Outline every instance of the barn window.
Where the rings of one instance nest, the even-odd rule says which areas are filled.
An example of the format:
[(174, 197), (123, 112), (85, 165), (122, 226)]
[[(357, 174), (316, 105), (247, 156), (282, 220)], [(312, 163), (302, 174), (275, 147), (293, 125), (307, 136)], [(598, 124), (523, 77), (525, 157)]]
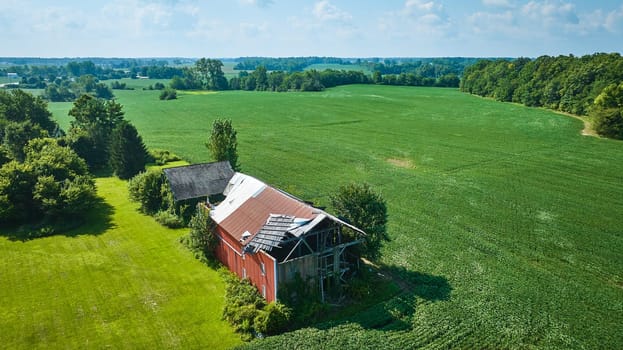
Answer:
[(265, 265), (262, 261), (260, 264), (261, 272), (262, 276), (265, 276), (266, 274)]
[(266, 286), (264, 285), (262, 285), (262, 295), (265, 299), (266, 297)]

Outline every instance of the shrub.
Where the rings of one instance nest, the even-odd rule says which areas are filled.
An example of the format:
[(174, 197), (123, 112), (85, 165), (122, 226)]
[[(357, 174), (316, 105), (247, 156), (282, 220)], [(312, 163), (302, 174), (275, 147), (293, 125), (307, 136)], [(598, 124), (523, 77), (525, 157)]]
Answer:
[(269, 335), (277, 334), (283, 331), (288, 327), (292, 314), (292, 310), (284, 304), (277, 302), (270, 302), (264, 309), (259, 312), (254, 321), (255, 330), (262, 333)]
[(177, 98), (177, 93), (175, 89), (167, 88), (163, 90), (162, 91), (159, 96), (160, 100), (172, 100)]
[(225, 305), (223, 311), (223, 318), (227, 321), (239, 332), (248, 333), (252, 331), (255, 319), (258, 315), (260, 310), (265, 306), (265, 302), (255, 287), (250, 283), (248, 279), (239, 280), (237, 276), (228, 271), (223, 271), (223, 275), (226, 283), (226, 296)]
[(153, 169), (139, 174), (129, 180), (128, 185), (130, 199), (140, 204), (140, 210), (144, 213), (149, 214), (153, 214), (164, 208), (163, 207), (163, 193), (164, 177), (162, 171)]
[(209, 215), (209, 209), (198, 205), (194, 216), (190, 220), (189, 224), (191, 228), (188, 244), (191, 249), (201, 251), (208, 257), (212, 256), (218, 242), (218, 241), (213, 231), (215, 225)]
[(164, 165), (170, 162), (177, 161), (181, 160), (181, 158), (175, 154), (170, 152), (171, 151), (160, 149), (152, 149), (150, 150), (149, 151), (149, 155), (153, 162), (157, 164), (158, 165)]
[(241, 280), (235, 275), (226, 269), (222, 269), (221, 271), (226, 283), (226, 297), (225, 306), (223, 312), (223, 319), (227, 320), (234, 327), (236, 331), (241, 332), (243, 339), (250, 340), (252, 332), (258, 332), (270, 335), (277, 334), (285, 330), (288, 326), (292, 316), (292, 309), (278, 302), (272, 302), (267, 305), (265, 301), (261, 296), (256, 288), (246, 279)]
[(167, 210), (162, 210), (157, 212), (154, 216), (155, 220), (162, 225), (171, 228), (181, 228), (185, 226), (184, 222), (174, 213)]

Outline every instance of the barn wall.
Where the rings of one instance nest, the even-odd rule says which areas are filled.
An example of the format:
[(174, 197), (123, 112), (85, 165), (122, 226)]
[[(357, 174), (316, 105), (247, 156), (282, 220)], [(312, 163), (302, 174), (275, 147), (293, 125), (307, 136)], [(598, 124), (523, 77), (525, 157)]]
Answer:
[[(216, 232), (219, 237), (219, 243), (216, 249), (216, 258), (220, 261), (231, 271), (241, 278), (248, 278), (251, 282), (265, 298), (269, 302), (276, 300), (275, 273), (275, 261), (268, 254), (261, 252), (254, 254), (242, 254), (242, 245), (236, 241), (225, 231), (221, 227), (217, 227)], [(262, 262), (265, 266), (262, 272)]]
[[(274, 280), (275, 276), (274, 260), (267, 254), (261, 251), (254, 254), (245, 254), (243, 260), (243, 266), (246, 271), (246, 275), (268, 302), (275, 300), (276, 293)], [(261, 269), (262, 262), (264, 265), (264, 270)]]
[(216, 232), (219, 237), (219, 243), (216, 248), (215, 255), (219, 261), (229, 268), (229, 270), (242, 277), (242, 266), (241, 247), (240, 243), (236, 241), (226, 232), (219, 227), (216, 227)]
[(280, 263), (278, 266), (278, 279), (279, 283), (287, 283), (293, 280), (297, 273), (306, 281), (309, 278), (316, 278), (318, 273), (317, 257), (314, 255), (309, 255), (284, 263)]

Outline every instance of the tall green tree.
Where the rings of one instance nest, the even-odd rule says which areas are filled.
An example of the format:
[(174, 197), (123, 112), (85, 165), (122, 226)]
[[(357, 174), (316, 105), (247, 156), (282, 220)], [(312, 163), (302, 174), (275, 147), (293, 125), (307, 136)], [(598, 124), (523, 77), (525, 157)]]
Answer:
[(2, 138), (2, 133), (7, 123), (12, 122), (22, 123), (27, 121), (41, 128), (51, 134), (58, 128), (58, 124), (53, 120), (52, 115), (47, 108), (47, 103), (40, 97), (36, 97), (29, 93), (19, 89), (7, 91), (0, 89), (0, 141)]
[(141, 137), (136, 129), (130, 122), (123, 120), (114, 128), (111, 135), (110, 158), (110, 162), (112, 169), (119, 178), (124, 179), (128, 179), (145, 170), (145, 164), (147, 163), (148, 153)]
[(233, 128), (231, 120), (227, 119), (216, 119), (213, 123), (212, 130), (208, 141), (206, 145), (212, 154), (213, 158), (217, 161), (229, 161), (232, 168), (236, 171), (240, 170), (240, 167), (238, 163), (237, 142), (237, 131)]
[(4, 135), (4, 141), (3, 141), (5, 148), (9, 153), (12, 158), (19, 161), (23, 161), (25, 157), (25, 153), (24, 148), (29, 141), (35, 138), (39, 138), (48, 136), (48, 132), (40, 127), (38, 124), (34, 124), (29, 121), (25, 121), (23, 122), (10, 122), (5, 126)]
[(227, 78), (226, 79), (222, 70), (223, 65), (222, 61), (214, 59), (210, 59), (212, 60), (208, 60), (208, 69), (210, 77), (210, 89), (215, 90), (226, 90), (228, 86)]
[(72, 146), (80, 156), (84, 158), (89, 166), (96, 169), (104, 167), (109, 164), (109, 152), (110, 136), (114, 127), (124, 119), (124, 113), (122, 110), (122, 106), (113, 100), (105, 101), (86, 94), (76, 100), (69, 114), (75, 118), (71, 123), (70, 132), (70, 138)]
[(195, 62), (195, 70), (198, 80), (202, 89), (209, 89), (210, 85), (209, 60), (205, 58), (201, 58)]
[(336, 194), (330, 197), (331, 204), (337, 215), (344, 218), (350, 223), (366, 232), (365, 242), (363, 248), (363, 254), (369, 258), (376, 259), (380, 257), (380, 250), (383, 242), (389, 240), (386, 230), (387, 218), (387, 208), (385, 200), (367, 184), (356, 184), (352, 183), (339, 188)]
[(595, 102), (590, 114), (593, 120), (595, 130), (601, 135), (608, 137), (619, 139), (623, 139), (623, 83), (617, 84), (619, 85), (613, 84), (606, 87), (595, 100)]

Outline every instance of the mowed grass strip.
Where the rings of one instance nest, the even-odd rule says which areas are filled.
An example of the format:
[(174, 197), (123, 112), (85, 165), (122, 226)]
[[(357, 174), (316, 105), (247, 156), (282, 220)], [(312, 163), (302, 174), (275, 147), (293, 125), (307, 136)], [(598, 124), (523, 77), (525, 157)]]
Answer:
[(216, 272), (200, 263), (177, 241), (187, 230), (171, 230), (162, 227), (151, 218), (138, 213), (135, 205), (128, 202), (126, 182), (111, 178), (101, 178), (97, 180), (98, 193), (105, 201), (95, 209), (100, 213), (85, 211), (88, 221), (85, 226), (63, 235), (25, 241), (11, 240), (9, 231), (0, 235), (0, 330), (0, 344), (6, 349), (81, 349), (86, 348), (143, 349), (170, 348), (228, 348), (240, 342), (239, 338), (221, 318), (224, 290), (223, 282)]
[[(119, 101), (150, 147), (169, 149), (192, 162), (211, 160), (205, 145), (214, 118), (231, 118), (238, 132), (240, 161), (244, 171), (319, 205), (328, 205), (328, 196), (344, 183), (367, 181), (382, 193), (389, 205), (389, 242), (383, 250), (383, 263), (404, 270), (403, 277), (417, 285), (411, 297), (414, 309), (408, 329), (371, 330), (363, 326), (355, 336), (391, 347), (525, 348), (530, 347), (579, 348), (619, 348), (623, 341), (623, 226), (623, 142), (581, 136), (582, 122), (544, 110), (523, 107), (470, 96), (451, 89), (374, 86), (344, 86), (317, 93), (273, 93), (230, 91), (207, 95), (181, 94), (177, 101), (159, 101), (156, 91), (119, 91)], [(276, 343), (287, 348), (308, 332), (287, 334)], [(54, 114), (67, 126), (69, 121), (61, 107)]]

